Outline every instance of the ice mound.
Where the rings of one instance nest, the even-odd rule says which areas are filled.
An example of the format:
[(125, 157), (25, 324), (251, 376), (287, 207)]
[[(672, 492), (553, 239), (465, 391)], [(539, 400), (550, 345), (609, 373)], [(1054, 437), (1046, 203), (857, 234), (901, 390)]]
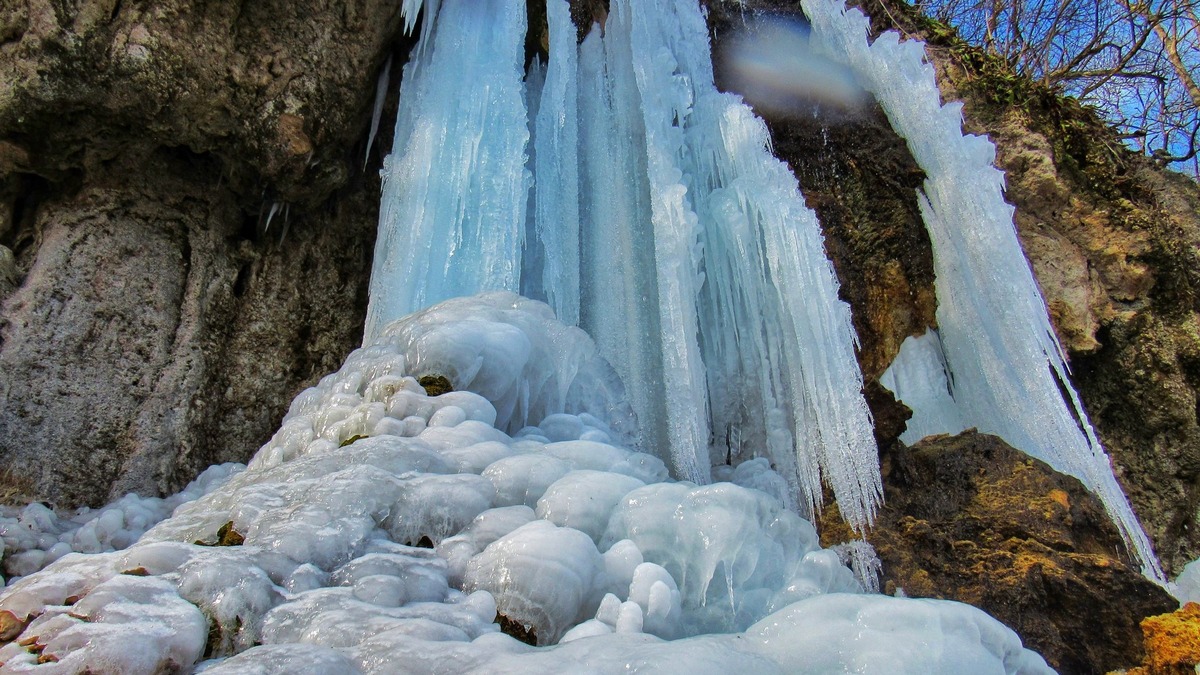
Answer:
[[(561, 440), (577, 440), (587, 431), (596, 431), (619, 443), (636, 437), (636, 419), (625, 398), (622, 384), (606, 361), (597, 356), (595, 344), (582, 330), (559, 323), (547, 305), (502, 290), (464, 298), (451, 299), (387, 325), (373, 342), (351, 354), (341, 369), (295, 399), (280, 431), (255, 461), (277, 464), (316, 447), (337, 446), (356, 436), (394, 435), (412, 437), (422, 433), (428, 425), (450, 430), (467, 420), (510, 433), (545, 420), (553, 425), (556, 413), (587, 414), (576, 418), (581, 433)], [(456, 392), (429, 399), (415, 380), (427, 375), (448, 377)], [(498, 438), (495, 432), (480, 442)], [(459, 445), (456, 437), (444, 442)]]
[[(205, 673), (398, 672), (514, 672), (611, 671), (618, 669), (790, 672), (817, 662), (825, 671), (912, 672), (953, 669), (987, 672), (1047, 672), (1039, 657), (1021, 648), (1017, 635), (977, 610), (956, 603), (891, 599), (867, 594), (833, 551), (820, 549), (814, 530), (769, 492), (725, 482), (706, 486), (671, 482), (660, 459), (592, 438), (610, 423), (591, 414), (550, 413), (535, 432), (514, 437), (490, 424), (493, 402), (464, 391), (428, 397), (407, 368), (421, 360), (378, 344), (355, 352), (341, 371), (297, 398), (288, 421), (243, 472), (228, 471), (125, 551), (66, 555), (0, 592), (0, 672), (77, 673), (87, 672), (154, 673), (192, 668)], [(452, 336), (456, 319), (471, 336), (499, 295), (434, 306), (421, 318)], [(550, 323), (545, 306), (506, 296), (510, 325)], [(761, 462), (727, 471), (748, 485), (779, 486), (783, 478)], [(511, 350), (464, 352), (483, 361), (474, 370), (495, 373), (511, 362)], [(410, 318), (384, 330), (393, 336), (416, 320)], [(484, 389), (506, 397), (507, 387)]]
[(27, 575), (72, 552), (95, 553), (124, 549), (134, 542), (151, 527), (168, 516), (180, 505), (193, 500), (214, 489), (244, 468), (241, 464), (230, 463), (210, 467), (180, 492), (165, 499), (128, 494), (101, 509), (80, 508), (68, 515), (61, 514), (40, 503), (33, 503), (21, 509), (8, 506), (0, 506), (0, 536), (3, 540), (4, 573), (12, 577)]

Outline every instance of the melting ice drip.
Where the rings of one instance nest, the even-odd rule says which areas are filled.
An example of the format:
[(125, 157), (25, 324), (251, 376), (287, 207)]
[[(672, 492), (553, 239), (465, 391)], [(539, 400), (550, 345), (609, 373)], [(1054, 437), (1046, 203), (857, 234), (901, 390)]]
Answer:
[(523, 2), (505, 1), (426, 6), (425, 35), (405, 73), (394, 151), (385, 166), (385, 187), (366, 338), (369, 342), (386, 322), (448, 297), (502, 288), (546, 300), (563, 319), (586, 329), (621, 376), (640, 420), (641, 446), (670, 460), (676, 475), (700, 484), (711, 482), (711, 467), (765, 455), (791, 481), (787, 501), (802, 512), (820, 507), (822, 477), (830, 484), (846, 519), (858, 528), (869, 524), (881, 494), (877, 454), (855, 354), (849, 307), (837, 299), (837, 284), (814, 213), (805, 206), (792, 173), (770, 153), (766, 128), (738, 98), (715, 90), (705, 21), (695, 0), (614, 1), (603, 34), (597, 27), (580, 46), (564, 0), (549, 1), (550, 62), (522, 80)]
[(884, 380), (915, 412), (905, 440), (912, 441), (927, 433), (956, 433), (969, 426), (1000, 436), (1015, 447), (1082, 481), (1101, 500), (1150, 579), (1165, 581), (1151, 545), (1113, 473), (1109, 459), (1096, 436), (1070, 380), (1064, 354), (1050, 324), (1047, 311), (1013, 225), (1013, 208), (1003, 200), (1004, 175), (993, 166), (995, 147), (985, 138), (962, 134), (961, 103), (941, 104), (933, 67), (925, 61), (922, 42), (900, 42), (896, 32), (885, 33), (872, 43), (868, 41), (868, 19), (856, 10), (846, 11), (840, 0), (804, 0), (803, 9), (812, 22), (814, 44), (830, 58), (850, 66), (863, 86), (872, 92), (928, 177), (919, 203), (933, 246), (940, 332), (908, 340)]

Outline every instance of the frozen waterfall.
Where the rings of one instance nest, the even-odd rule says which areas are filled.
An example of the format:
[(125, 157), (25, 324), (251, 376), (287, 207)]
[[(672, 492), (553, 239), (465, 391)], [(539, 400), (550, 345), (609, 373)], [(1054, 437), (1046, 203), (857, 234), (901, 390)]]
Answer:
[[(1050, 669), (1012, 631), (968, 604), (878, 595), (873, 552), (864, 542), (826, 550), (802, 512), (819, 506), (822, 479), (830, 485), (851, 525), (867, 527), (881, 493), (878, 463), (849, 319), (815, 219), (788, 168), (770, 155), (765, 127), (738, 98), (714, 89), (705, 24), (696, 0), (613, 0), (605, 29), (577, 44), (565, 0), (549, 1), (550, 61), (524, 69), (525, 10), (520, 0), (404, 0), (409, 30), (423, 10), (422, 37), (405, 72), (393, 154), (388, 158), (366, 338), (339, 369), (296, 397), (279, 430), (246, 467), (217, 467), (169, 504), (180, 506), (167, 518), (162, 504), (125, 503), (69, 531), (32, 505), (19, 515), (28, 563), (0, 596), (0, 663), (13, 672), (393, 673), (728, 672), (1048, 673)], [(422, 377), (437, 374), (452, 380), (453, 392), (426, 390)], [(91, 541), (100, 552), (82, 555), (63, 549)]]
[[(705, 19), (694, 0), (614, 1), (603, 32), (596, 28), (578, 47), (565, 1), (548, 4), (551, 61), (531, 68), (523, 99), (514, 66), (522, 57), (523, 24), (497, 2), (471, 6), (476, 17), (493, 12), (506, 16), (484, 32), (459, 16), (461, 2), (425, 8), (436, 17), (406, 71), (393, 156), (389, 157), (367, 332), (369, 342), (386, 322), (448, 297), (491, 289), (517, 290), (548, 302), (562, 318), (588, 331), (622, 379), (640, 423), (640, 447), (669, 460), (676, 475), (701, 484), (711, 482), (711, 466), (765, 456), (788, 478), (787, 503), (805, 513), (819, 509), (823, 477), (854, 527), (868, 526), (882, 492), (869, 412), (862, 395), (849, 307), (837, 298), (838, 283), (824, 249), (820, 227), (787, 167), (771, 155), (766, 128), (738, 98), (715, 90)], [(483, 214), (463, 207), (483, 198)], [(532, 197), (527, 195), (526, 166), (533, 174)], [(439, 138), (452, 140), (444, 150), (433, 142)]]

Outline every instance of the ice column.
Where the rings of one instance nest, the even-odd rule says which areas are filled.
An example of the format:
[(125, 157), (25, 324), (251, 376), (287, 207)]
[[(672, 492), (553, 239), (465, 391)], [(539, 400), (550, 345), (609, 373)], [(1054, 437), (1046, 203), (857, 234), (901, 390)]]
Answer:
[[(805, 205), (790, 170), (770, 154), (767, 129), (738, 98), (715, 90), (705, 18), (695, 0), (613, 0), (604, 31), (594, 30), (578, 49), (565, 0), (549, 1), (550, 61), (544, 69), (536, 61), (521, 89), (523, 17), (519, 1), (443, 2), (405, 73), (394, 153), (388, 161), (367, 331), (369, 342), (384, 322), (444, 298), (494, 289), (518, 290), (549, 301), (561, 318), (586, 329), (621, 376), (639, 421), (642, 448), (669, 459), (678, 478), (709, 483), (711, 465), (765, 456), (790, 479), (789, 507), (819, 508), (822, 478), (831, 486), (848, 520), (858, 528), (868, 525), (881, 494), (877, 455), (855, 355), (849, 307), (837, 299), (837, 282), (815, 216)], [(535, 188), (529, 198), (525, 146), (530, 136)], [(528, 239), (521, 236), (527, 212), (532, 222)]]
[(760, 447), (786, 475), (794, 476), (793, 493), (802, 506), (820, 508), (822, 475), (832, 489), (847, 520), (858, 529), (870, 523), (882, 492), (872, 421), (864, 399), (849, 306), (838, 299), (838, 285), (815, 213), (806, 207), (792, 171), (771, 154), (767, 128), (738, 97), (717, 92), (713, 79), (706, 26), (693, 1), (677, 0), (672, 4), (680, 27), (666, 34), (677, 36), (672, 44), (682, 69), (694, 90), (694, 109), (686, 124), (688, 168), (693, 199), (701, 216), (705, 287), (700, 299), (705, 362), (708, 367), (710, 409), (720, 451), (743, 458)]
[(656, 266), (653, 235), (650, 229), (650, 193), (645, 163), (645, 133), (632, 69), (628, 34), (610, 29), (603, 38), (595, 29), (579, 47), (579, 129), (581, 249), (580, 325), (594, 338), (603, 356), (611, 362), (625, 383), (629, 399), (638, 416), (643, 450), (662, 456), (669, 456), (670, 441), (665, 428), (666, 410), (663, 387)]
[[(364, 343), (370, 343), (386, 323), (443, 299), (488, 290), (518, 290), (530, 175), (525, 166), (525, 148), (529, 136), (523, 86), (524, 64), (525, 9), (522, 0), (449, 0), (427, 5), (423, 38), (413, 61), (405, 67), (393, 151), (383, 165), (384, 186)], [(437, 22), (427, 15), (437, 10)]]
[(894, 31), (883, 34), (872, 44), (867, 41), (868, 20), (857, 10), (846, 11), (841, 0), (804, 0), (803, 9), (812, 22), (814, 43), (832, 59), (850, 65), (863, 86), (873, 93), (928, 178), (919, 204), (933, 244), (940, 333), (946, 364), (953, 380), (953, 396), (963, 423), (1000, 436), (1012, 445), (1083, 481), (1101, 500), (1143, 566), (1143, 572), (1152, 579), (1163, 579), (1150, 543), (1139, 524), (1069, 380), (1064, 354), (1053, 332), (1044, 303), (1015, 232), (1012, 207), (1003, 201), (1003, 174), (993, 167), (994, 147), (987, 139), (961, 134), (961, 103), (941, 104), (932, 66), (925, 62), (921, 42), (900, 42)]
[(547, 67), (540, 100), (546, 102), (537, 109), (535, 128), (535, 172), (537, 179), (535, 187), (534, 230), (543, 257), (540, 282), (549, 304), (560, 320), (569, 325), (578, 325), (580, 318), (580, 285), (578, 117), (578, 56), (576, 48), (576, 32), (566, 0), (549, 0), (546, 4), (552, 58)]
[[(639, 2), (635, 12), (630, 0), (612, 2), (611, 30), (629, 33), (634, 76), (640, 95), (646, 146), (645, 151), (655, 254), (663, 376), (663, 386), (672, 459), (682, 476), (702, 484), (710, 481), (709, 438), (704, 364), (697, 339), (699, 332), (696, 303), (702, 279), (698, 273), (700, 254), (698, 243), (699, 221), (692, 207), (682, 168), (685, 158), (684, 132), (693, 100), (692, 64), (677, 59), (676, 55), (686, 56), (670, 42), (681, 37), (679, 16), (670, 2)], [(696, 20), (703, 21), (694, 2), (690, 5)], [(706, 47), (706, 33), (702, 33), (700, 45)]]

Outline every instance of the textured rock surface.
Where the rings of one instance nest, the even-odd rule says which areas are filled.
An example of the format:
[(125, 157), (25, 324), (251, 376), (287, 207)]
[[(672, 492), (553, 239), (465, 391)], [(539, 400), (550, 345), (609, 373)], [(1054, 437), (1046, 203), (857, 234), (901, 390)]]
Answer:
[[(295, 391), (336, 367), (360, 339), (377, 209), (378, 180), (360, 173), (376, 75), (391, 52), (403, 56), (404, 44), (393, 44), (399, 26), (398, 3), (366, 0), (345, 3), (158, 0), (152, 3), (87, 0), (63, 3), (32, 0), (0, 7), (0, 156), (0, 468), (35, 480), (38, 496), (61, 504), (98, 503), (129, 490), (151, 493), (175, 490), (212, 462), (246, 459), (273, 431)], [(390, 141), (385, 130), (375, 148)]]
[(280, 200), (315, 204), (348, 175), (346, 150), (361, 134), (361, 115), (374, 91), (374, 80), (399, 21), (399, 3), (382, 0), (353, 0), (335, 4), (305, 0), (216, 1), (162, 0), (135, 3), (116, 0), (29, 0), (0, 7), (0, 79), (9, 84), (0, 93), (0, 162), (53, 178), (85, 169), (103, 169), (103, 163), (126, 152), (130, 144), (156, 144), (218, 155), (229, 174), (227, 183), (256, 203), (264, 189)]
[(333, 212), (295, 217), (281, 247), (274, 231), (259, 237), (251, 220), (248, 232), (232, 195), (197, 180), (189, 165), (173, 156), (143, 158), (147, 172), (136, 179), (121, 171), (121, 180), (92, 182), (75, 194), (42, 202), (33, 225), (38, 235), (37, 252), (20, 288), (5, 302), (0, 358), (0, 445), (8, 467), (34, 477), (42, 496), (62, 502), (96, 503), (129, 490), (152, 493), (176, 487), (213, 462), (242, 460), (273, 431), (295, 389), (337, 367), (337, 359), (360, 339), (365, 304), (363, 282), (368, 273), (374, 206), (368, 194), (339, 203)]
[[(1136, 665), (1142, 661), (1140, 619), (1177, 608), (1175, 600), (1127, 564), (1121, 540), (1099, 503), (1074, 479), (1060, 474), (991, 436), (967, 432), (953, 437), (931, 437), (910, 449), (898, 445), (884, 455), (885, 501), (869, 538), (883, 562), (883, 591), (889, 594), (902, 590), (908, 596), (955, 599), (977, 605), (1017, 631), (1026, 645), (1042, 654), (1052, 666), (1065, 673), (1095, 673)], [(833, 508), (822, 516), (822, 537), (824, 545), (852, 538)]]
[(1190, 603), (1173, 613), (1145, 618), (1141, 623), (1146, 653), (1143, 666), (1130, 669), (1128, 675), (1189, 675), (1196, 672), (1196, 667), (1200, 662), (1200, 604)]

